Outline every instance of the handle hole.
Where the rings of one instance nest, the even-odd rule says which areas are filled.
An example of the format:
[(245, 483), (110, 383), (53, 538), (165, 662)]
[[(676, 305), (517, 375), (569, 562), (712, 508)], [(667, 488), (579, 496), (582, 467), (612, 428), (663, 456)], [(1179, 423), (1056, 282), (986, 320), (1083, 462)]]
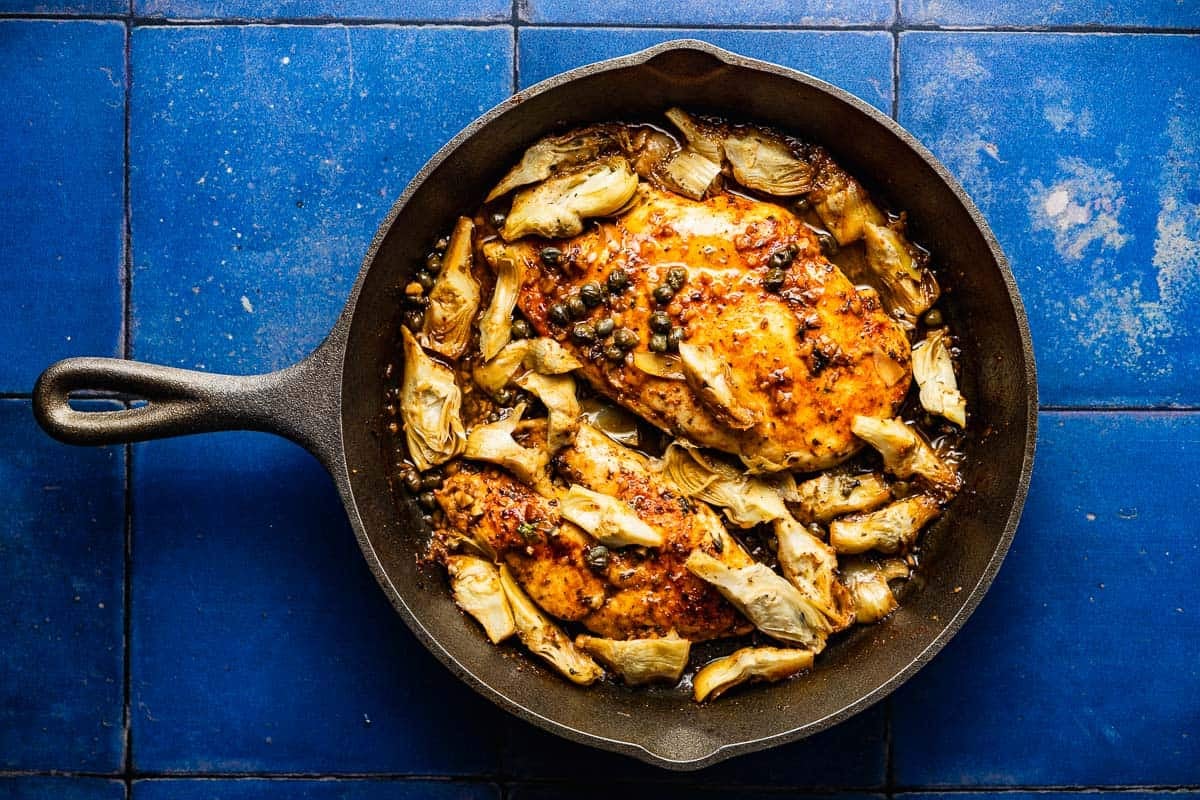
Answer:
[(73, 411), (85, 413), (108, 413), (124, 410), (127, 406), (118, 399), (83, 395), (81, 392), (81, 396), (68, 396), (68, 404)]

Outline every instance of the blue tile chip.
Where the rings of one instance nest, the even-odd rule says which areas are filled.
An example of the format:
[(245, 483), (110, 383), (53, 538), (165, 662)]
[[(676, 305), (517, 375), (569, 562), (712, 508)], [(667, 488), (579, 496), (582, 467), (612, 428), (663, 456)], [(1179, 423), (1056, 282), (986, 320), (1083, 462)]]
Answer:
[(605, 59), (625, 55), (670, 40), (686, 38), (700, 39), (746, 56), (777, 63), (812, 74), (845, 89), (885, 112), (890, 112), (892, 105), (892, 37), (886, 32), (747, 31), (741, 30), (578, 28), (521, 28), (520, 33), (519, 78), (523, 88), (569, 69)]
[(133, 350), (138, 359), (209, 370), (245, 373), (282, 367), (300, 359), (324, 338), (344, 303), (376, 226), (419, 166), (462, 127), (511, 91), (512, 31), (507, 28), (339, 26), (138, 27), (133, 38), (134, 83), (132, 132)]
[(140, 771), (197, 772), (397, 773), (419, 775), (478, 775), (496, 772), (501, 713), (458, 681), (416, 641), (393, 610), (365, 564), (330, 479), (314, 459), (293, 444), (262, 434), (229, 433), (138, 445), (134, 451), (134, 548), (132, 640), (133, 763)]
[(0, 392), (29, 392), (38, 373), (56, 359), (76, 355), (120, 355), (122, 319), (125, 65), (123, 25), (115, 22), (56, 22), (0, 20), (0, 79), (5, 87), (0, 103), (0, 140), (7, 150), (0, 174), (0, 197), (5, 198), (0, 230), (5, 268), (0, 273), (0, 342), (6, 343), (0, 365)]
[[(3, 488), (4, 514), (0, 521), (0, 747), (0, 770), (41, 770), (114, 772), (120, 769), (123, 753), (123, 604), (125, 521), (123, 448), (71, 448), (54, 442), (36, 426), (28, 400), (0, 400), (0, 484)], [(93, 411), (118, 408), (110, 402), (92, 402)]]
[(164, 17), (170, 19), (270, 19), (277, 20), (313, 18), (444, 21), (496, 21), (510, 19), (512, 0), (354, 0), (350, 2), (335, 0), (134, 0), (136, 15), (151, 17)]
[(1195, 644), (1200, 638), (1200, 609), (1192, 593), (1192, 577), (1200, 567), (1195, 520), (1200, 517), (1200, 481), (1196, 445), (1200, 438), (1200, 413), (1090, 414), (1067, 412), (1042, 414), (1037, 462), (1023, 521), (1005, 565), (978, 611), (948, 648), (894, 696), (893, 743), (898, 786), (995, 786), (1194, 785), (1200, 782), (1200, 674)]
[(901, 17), (904, 24), (940, 25), (973, 27), (1012, 26), (1026, 27), (1059, 26), (1150, 27), (1156, 28), (1195, 27), (1200, 24), (1200, 4), (1178, 0), (1078, 0), (1068, 3), (1034, 3), (1018, 0), (900, 0)]
[(1029, 312), (1040, 374), (1042, 402), (1054, 405), (1191, 405), (1200, 402), (1200, 327), (1194, 324), (1194, 309), (1200, 299), (1200, 105), (1194, 102), (1200, 55), (1200, 36), (1121, 35), (909, 33), (901, 35), (900, 121), (926, 143), (962, 181), (987, 216), (1010, 259)]
[(522, 0), (520, 7), (523, 20), (541, 23), (582, 23), (624, 25), (651, 24), (674, 24), (762, 26), (777, 25), (857, 25), (890, 23), (894, 15), (893, 0), (761, 0), (751, 3), (734, 0), (712, 0), (702, 3), (683, 3), (660, 0), (608, 0), (604, 2), (576, 2), (572, 0)]

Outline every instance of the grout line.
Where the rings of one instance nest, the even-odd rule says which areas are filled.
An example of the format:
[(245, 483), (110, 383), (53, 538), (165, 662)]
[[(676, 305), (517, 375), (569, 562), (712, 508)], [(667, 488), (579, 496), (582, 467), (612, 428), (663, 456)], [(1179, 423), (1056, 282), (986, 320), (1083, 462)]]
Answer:
[[(133, 756), (132, 751), (132, 679), (131, 675), (132, 655), (131, 629), (132, 591), (132, 489), (133, 447), (127, 443), (124, 447), (124, 495), (125, 511), (123, 569), (123, 774), (127, 797), (132, 793)], [(124, 358), (128, 360), (133, 355), (131, 318), (132, 278), (131, 169), (130, 164), (132, 89), (132, 25), (127, 21), (125, 25), (125, 54), (124, 165), (124, 238), (122, 340)], [(131, 16), (134, 0), (130, 0)]]
[(520, 0), (512, 0), (510, 24), (512, 25), (513, 45), (512, 86), (512, 93), (514, 94), (520, 89), (519, 74), (520, 22), (519, 7)]
[(894, 120), (898, 120), (900, 89), (900, 0), (894, 0), (894, 17), (891, 32), (893, 49), (892, 54), (892, 82), (893, 94), (891, 108), (891, 115)]

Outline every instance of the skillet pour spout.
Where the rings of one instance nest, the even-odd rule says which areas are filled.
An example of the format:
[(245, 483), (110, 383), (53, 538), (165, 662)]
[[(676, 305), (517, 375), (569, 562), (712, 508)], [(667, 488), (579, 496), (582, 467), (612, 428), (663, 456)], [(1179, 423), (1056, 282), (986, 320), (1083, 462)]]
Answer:
[[(688, 770), (809, 736), (872, 705), (908, 679), (953, 637), (986, 593), (1012, 541), (1028, 487), (1036, 435), (1036, 373), (1027, 321), (1009, 266), (985, 220), (947, 170), (903, 128), (868, 104), (816, 78), (691, 40), (679, 40), (561, 74), (513, 96), (462, 130), (422, 168), (385, 218), (369, 247), (345, 309), (326, 342), (301, 364), (263, 376), (219, 376), (114, 359), (68, 359), (45, 370), (34, 392), (34, 412), (46, 432), (68, 443), (96, 445), (237, 428), (275, 432), (309, 448), (331, 472), (365, 559), (395, 608), (421, 642), (464, 682), (502, 708), (555, 734), (671, 769)], [(750, 687), (708, 704), (694, 704), (686, 692), (668, 688), (628, 689), (608, 682), (580, 689), (509, 649), (493, 647), (459, 612), (439, 578), (416, 564), (427, 535), (413, 499), (392, 494), (384, 431), (385, 367), (399, 364), (396, 290), (411, 280), (432, 240), (465, 209), (473, 208), (524, 150), (541, 136), (591, 122), (652, 120), (672, 106), (770, 126), (826, 147), (850, 173), (867, 180), (876, 196), (906, 210), (912, 236), (930, 249), (939, 280), (949, 291), (941, 306), (960, 337), (962, 389), (973, 412), (963, 471), (964, 489), (925, 535), (922, 565), (903, 593), (901, 609), (879, 625), (858, 628), (828, 647), (813, 673), (788, 683)], [(96, 388), (148, 401), (117, 412), (82, 412), (69, 407), (70, 394)]]

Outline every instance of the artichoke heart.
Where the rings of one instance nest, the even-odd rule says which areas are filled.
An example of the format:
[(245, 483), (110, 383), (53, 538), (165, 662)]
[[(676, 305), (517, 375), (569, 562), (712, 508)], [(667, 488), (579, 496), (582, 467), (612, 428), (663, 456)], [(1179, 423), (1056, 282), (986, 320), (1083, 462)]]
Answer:
[(897, 229), (866, 221), (863, 226), (863, 234), (867, 264), (872, 274), (878, 281), (892, 304), (912, 316), (920, 315), (930, 308), (938, 299), (940, 290), (932, 272), (922, 266), (919, 259), (915, 257), (910, 244)]
[(530, 651), (543, 659), (567, 679), (579, 685), (589, 685), (603, 676), (603, 669), (587, 655), (579, 650), (559, 627), (534, 604), (517, 583), (507, 566), (501, 565), (499, 569), (501, 583), (510, 605), (519, 639)]
[(946, 329), (940, 329), (929, 333), (926, 339), (914, 346), (912, 351), (914, 376), (920, 388), (920, 402), (928, 413), (940, 415), (961, 427), (966, 426), (966, 403), (958, 388), (952, 359), (947, 344)]
[(724, 158), (721, 128), (693, 117), (677, 107), (668, 110), (665, 115), (683, 135), (690, 149), (700, 156), (718, 165), (722, 163)]
[(829, 524), (830, 544), (840, 554), (858, 554), (873, 550), (889, 554), (909, 549), (915, 542), (922, 527), (941, 512), (941, 502), (928, 494), (919, 494), (902, 499), (875, 511), (856, 514), (836, 519)]
[(544, 448), (528, 448), (522, 446), (513, 438), (513, 434), (525, 411), (525, 403), (517, 404), (509, 416), (496, 422), (475, 427), (468, 434), (463, 454), (467, 458), (496, 464), (507, 469), (522, 481), (544, 496), (550, 496), (553, 492), (547, 471), (550, 455)]
[(581, 634), (574, 639), (576, 646), (588, 653), (622, 678), (627, 685), (640, 685), (657, 681), (678, 682), (687, 664), (690, 654), (690, 641), (676, 636), (653, 639), (612, 640)]
[(563, 447), (571, 443), (578, 429), (581, 413), (581, 409), (577, 399), (574, 379), (568, 375), (550, 376), (531, 371), (518, 378), (516, 384), (537, 397), (546, 407), (548, 411), (547, 444), (551, 453), (555, 453)]
[(842, 247), (863, 238), (866, 224), (883, 225), (886, 221), (884, 215), (874, 204), (861, 184), (826, 156), (822, 160), (814, 182), (814, 187), (809, 196), (813, 209), (828, 230)]
[(694, 200), (702, 200), (712, 186), (717, 177), (721, 172), (721, 165), (690, 149), (685, 149), (680, 151), (663, 164), (661, 174), (666, 187)]
[(731, 382), (731, 372), (729, 364), (717, 358), (710, 346), (697, 345), (684, 341), (679, 343), (678, 350), (685, 378), (700, 400), (717, 418), (735, 430), (747, 430), (754, 427), (758, 420), (758, 415), (737, 400)]
[(541, 181), (562, 170), (592, 160), (605, 151), (615, 148), (616, 141), (608, 130), (597, 128), (585, 128), (562, 135), (543, 138), (526, 150), (521, 159), (489, 193), (484, 202), (490, 202), (516, 188)]
[(902, 478), (919, 475), (941, 490), (952, 492), (958, 489), (960, 478), (955, 469), (941, 459), (917, 432), (898, 418), (884, 419), (856, 415), (850, 424), (853, 433), (867, 442), (882, 454), (885, 469), (892, 474)]
[(899, 559), (889, 559), (882, 564), (866, 558), (845, 559), (841, 569), (842, 580), (854, 599), (856, 622), (863, 624), (871, 624), (884, 618), (898, 607), (898, 603), (889, 585), (888, 580), (909, 577), (909, 568)]
[(727, 690), (743, 683), (761, 681), (773, 682), (789, 678), (813, 666), (814, 653), (808, 650), (767, 647), (747, 647), (739, 650), (728, 656), (712, 661), (697, 672), (693, 682), (693, 697), (698, 702), (716, 698)]
[(429, 305), (425, 313), (420, 342), (426, 347), (448, 358), (457, 359), (465, 352), (470, 338), (470, 330), (480, 304), (480, 285), (471, 272), (473, 223), (463, 216), (456, 224), (443, 260), (443, 267), (429, 293)]
[(818, 653), (824, 648), (826, 636), (833, 631), (821, 610), (790, 583), (761, 562), (734, 568), (700, 550), (693, 550), (685, 563), (688, 570), (714, 587), (762, 632), (779, 640), (797, 643)]
[(735, 180), (745, 187), (779, 197), (792, 197), (805, 193), (811, 188), (813, 173), (811, 166), (793, 152), (791, 147), (782, 138), (751, 129), (740, 129), (724, 138), (724, 151)]
[(593, 396), (581, 401), (583, 419), (588, 425), (600, 431), (617, 443), (631, 447), (639, 447), (641, 438), (637, 418), (619, 406), (612, 405)]
[(624, 157), (615, 156), (603, 159), (572, 172), (552, 177), (534, 187), (522, 190), (515, 195), (511, 209), (500, 232), (504, 241), (511, 241), (534, 234), (546, 238), (563, 238), (577, 235), (583, 231), (583, 219), (608, 215), (620, 209), (630, 200), (637, 188), (638, 178)]
[(493, 643), (499, 643), (516, 632), (515, 624), (508, 600), (500, 581), (499, 571), (493, 563), (477, 557), (466, 555), (450, 555), (444, 559), (449, 576), (454, 599), (461, 609), (477, 620)]
[(651, 547), (661, 547), (664, 540), (663, 534), (640, 519), (631, 507), (617, 498), (587, 489), (574, 483), (560, 501), (560, 512), (563, 517), (574, 523), (606, 546), (617, 547), (636, 545)]
[(837, 579), (838, 562), (835, 552), (803, 525), (789, 516), (775, 520), (774, 529), (778, 544), (777, 553), (780, 569), (789, 582), (810, 599), (825, 616), (833, 630), (840, 630), (849, 626), (853, 618), (851, 600), (845, 588)]
[(489, 255), (489, 248), (493, 243), (484, 244), (485, 259), (496, 269), (496, 283), (490, 302), (479, 323), (480, 337), (480, 351), (485, 361), (492, 360), (511, 339), (512, 321), (512, 314), (517, 302), (523, 278), (523, 270), (519, 260), (506, 253)]
[(731, 523), (743, 528), (788, 517), (789, 513), (782, 493), (787, 493), (795, 487), (791, 476), (783, 472), (775, 484), (765, 478), (754, 478), (722, 461), (708, 457), (699, 450), (678, 440), (668, 447), (662, 458), (662, 469), (667, 478), (687, 497), (701, 500), (722, 508)]
[(544, 338), (524, 339), (509, 343), (491, 360), (476, 367), (472, 376), (475, 383), (490, 394), (495, 395), (509, 383), (520, 368), (531, 369), (543, 375), (558, 375), (578, 369), (583, 365), (554, 339)]
[(632, 355), (632, 363), (634, 367), (650, 375), (668, 380), (677, 380), (682, 381), (686, 379), (679, 357), (671, 355), (665, 355), (648, 351), (635, 351)]
[(427, 470), (456, 456), (463, 451), (465, 434), (460, 415), (461, 394), (451, 369), (439, 363), (425, 353), (407, 328), (402, 328), (402, 336), (405, 364), (400, 399), (407, 446), (410, 457), (419, 470)]
[(804, 520), (824, 523), (833, 518), (844, 514), (874, 509), (891, 499), (893, 493), (881, 474), (871, 473), (855, 475), (842, 473), (823, 473), (817, 477), (801, 483), (797, 486), (798, 513)]

